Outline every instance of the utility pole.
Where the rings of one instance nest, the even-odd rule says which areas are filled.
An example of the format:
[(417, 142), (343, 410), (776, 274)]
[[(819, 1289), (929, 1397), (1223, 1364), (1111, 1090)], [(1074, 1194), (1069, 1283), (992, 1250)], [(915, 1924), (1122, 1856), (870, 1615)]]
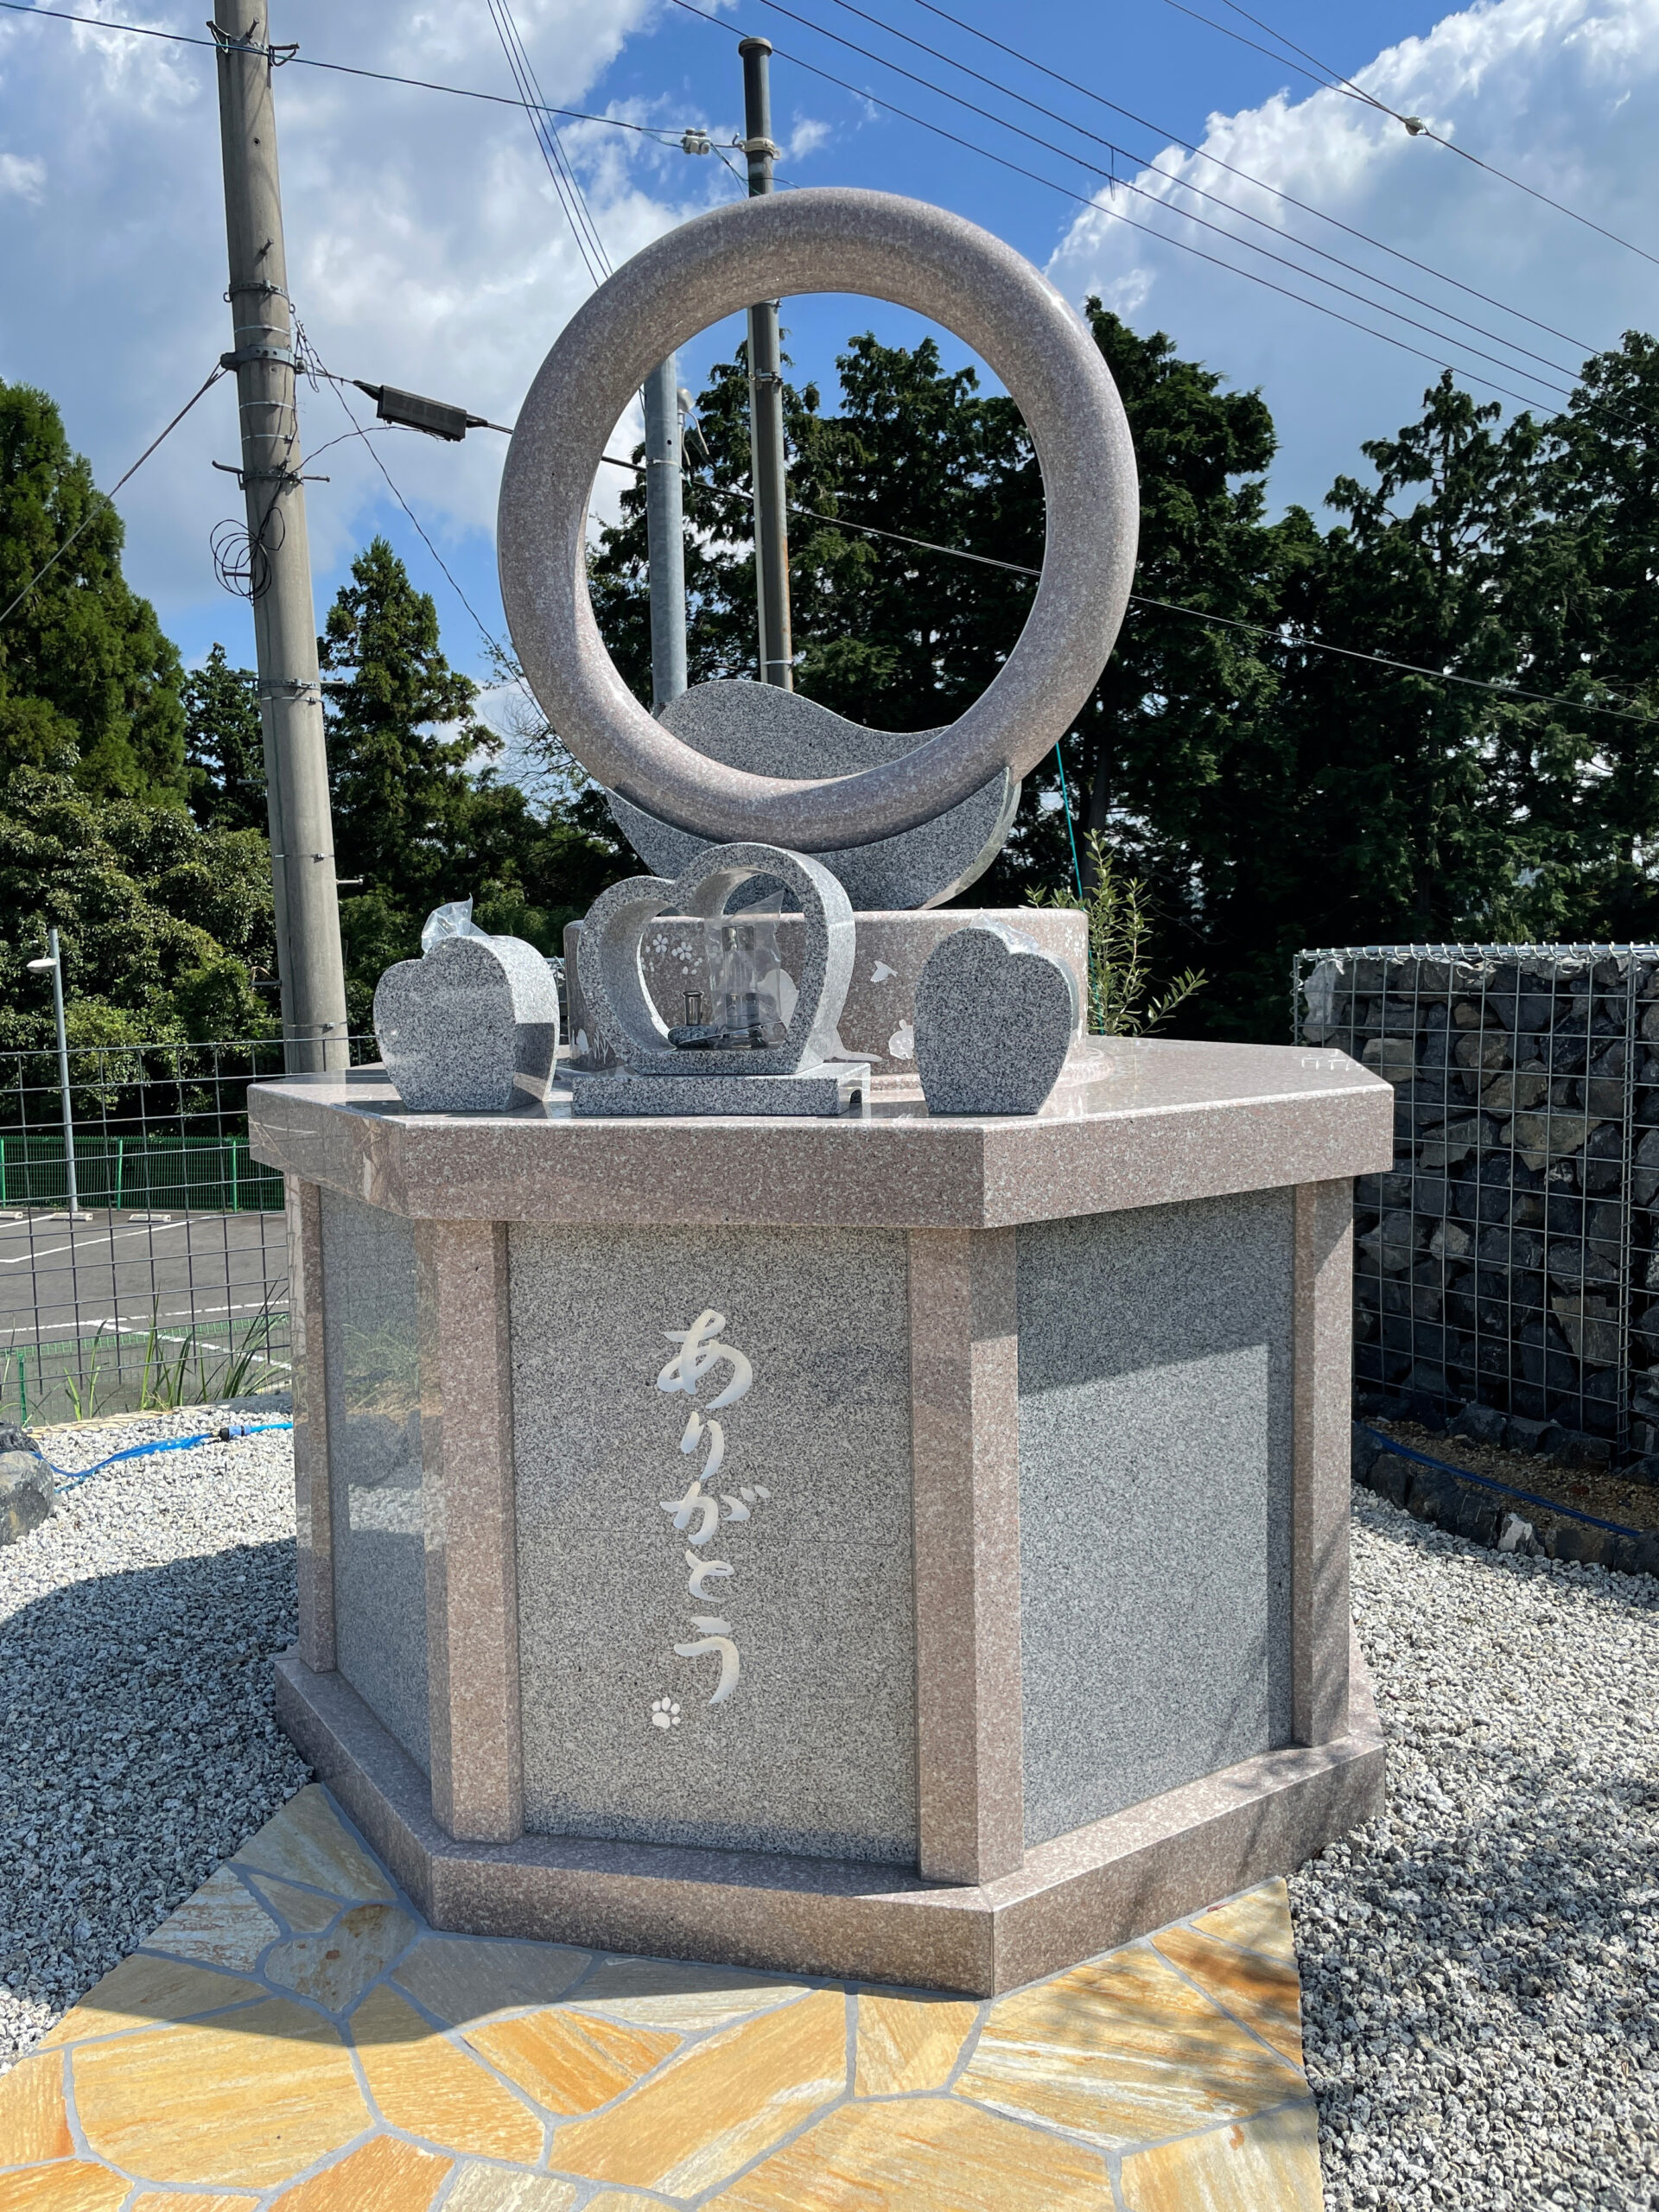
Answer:
[[(747, 317), (752, 473), (761, 679), (791, 690), (793, 687), (786, 516), (786, 488), (778, 301), (751, 306)], [(778, 150), (771, 137), (769, 61), (773, 48), (765, 38), (749, 37), (741, 41), (745, 92), (745, 142), (750, 197), (770, 194), (773, 188), (772, 163)]]
[(296, 407), (294, 343), (280, 201), (267, 0), (213, 0), (234, 346), (223, 359), (237, 375), (251, 594), (268, 799), (285, 1060), (289, 1073), (345, 1068), (349, 1057), (334, 845)]
[(653, 370), (643, 387), (653, 710), (658, 712), (688, 689), (684, 590), (682, 457), (683, 426), (676, 358), (671, 355)]

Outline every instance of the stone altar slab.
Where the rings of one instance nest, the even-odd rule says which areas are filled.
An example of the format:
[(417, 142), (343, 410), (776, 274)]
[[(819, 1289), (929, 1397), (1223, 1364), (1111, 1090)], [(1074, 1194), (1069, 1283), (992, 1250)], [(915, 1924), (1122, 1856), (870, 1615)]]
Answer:
[(429, 1771), (398, 1738), (384, 1685), (361, 1659), (335, 1664), (353, 1634), (383, 1635), (341, 1572), (340, 1517), (302, 1511), (311, 1604), (278, 1680), (283, 1722), (441, 1924), (988, 1991), (1008, 1986), (1295, 1865), (1380, 1803), (1382, 1745), (1350, 1652), (1346, 1570), (1350, 1186), (1391, 1156), (1391, 1091), (1339, 1054), (1116, 1041), (1088, 1047), (1095, 1079), (1059, 1088), (1041, 1116), (1017, 1121), (929, 1116), (917, 1091), (850, 1122), (577, 1121), (559, 1090), (543, 1110), (493, 1117), (408, 1115), (375, 1070), (251, 1087), (254, 1152), (294, 1179), (294, 1217), (324, 1249), (307, 1283), (298, 1465), (352, 1488), (359, 1446), (330, 1408), (330, 1220), (350, 1245), (368, 1211), (412, 1230), (423, 1360), (419, 1428), (424, 1539)]

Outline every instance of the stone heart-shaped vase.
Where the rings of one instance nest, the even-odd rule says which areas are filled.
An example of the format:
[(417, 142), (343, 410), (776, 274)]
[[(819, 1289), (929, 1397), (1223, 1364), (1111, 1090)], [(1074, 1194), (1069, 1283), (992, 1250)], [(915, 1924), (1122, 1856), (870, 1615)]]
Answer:
[[(791, 1076), (838, 1052), (836, 1028), (852, 973), (855, 931), (848, 893), (825, 867), (810, 858), (769, 845), (742, 843), (710, 848), (676, 880), (644, 876), (609, 886), (585, 915), (577, 951), (577, 981), (585, 1015), (590, 1058), (600, 1063), (620, 1062), (638, 1074), (709, 1077), (725, 1075)], [(782, 1045), (745, 1051), (680, 1051), (670, 1043), (667, 1027), (645, 988), (639, 949), (646, 927), (661, 913), (712, 918), (724, 912), (733, 892), (756, 875), (777, 880), (798, 900), (803, 922), (802, 954), (796, 1004)]]
[(389, 1077), (406, 1108), (416, 1112), (500, 1113), (545, 1101), (560, 1039), (557, 987), (546, 959), (528, 944), (512, 938), (469, 935), (442, 938), (421, 958), (397, 963), (382, 974), (372, 1003), (374, 1032)]
[(929, 1113), (938, 1115), (1033, 1115), (1039, 1109), (1058, 1080), (1081, 1020), (1077, 987), (1071, 968), (1021, 931), (1000, 923), (980, 922), (955, 931), (937, 946), (925, 963), (918, 979), (914, 1023), (916, 1063)]

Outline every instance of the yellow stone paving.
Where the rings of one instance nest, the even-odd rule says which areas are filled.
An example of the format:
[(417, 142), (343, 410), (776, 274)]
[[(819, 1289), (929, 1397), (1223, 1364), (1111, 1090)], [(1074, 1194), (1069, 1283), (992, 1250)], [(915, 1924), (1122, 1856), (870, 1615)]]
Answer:
[(371, 1993), (352, 2016), (351, 2029), (360, 2062), (380, 2113), (392, 2126), (460, 2151), (531, 2164), (539, 2158), (544, 2131), (537, 2115), (458, 2046), (433, 2030), (396, 1991), (383, 1986)]
[(279, 1936), (278, 1925), (228, 1868), (222, 1868), (146, 1940), (148, 1948), (205, 1964), (245, 1971), (255, 1967), (264, 1949)]
[(416, 1932), (415, 1922), (396, 1906), (367, 1903), (352, 1908), (326, 1933), (298, 1936), (275, 1948), (264, 1968), (270, 1980), (336, 2012), (347, 2009), (408, 1945)]
[(695, 2196), (723, 2181), (845, 2090), (848, 2082), (846, 1999), (840, 1990), (820, 1990), (736, 2027), (723, 2030), (647, 2081), (628, 2100), (594, 2120), (575, 2122), (558, 2134), (556, 2154), (559, 2171), (591, 2178), (651, 2187), (676, 2196)]
[(327, 1927), (340, 1911), (340, 1900), (331, 1895), (323, 1895), (270, 1876), (257, 1876), (245, 1869), (239, 1870), (248, 1887), (277, 1912), (294, 1934), (313, 1933)]
[(1305, 2102), (1187, 2140), (1140, 2152), (1122, 2160), (1122, 2185), (1128, 2212), (1324, 2212), (1316, 2125), (1312, 2102)]
[(0, 2164), (18, 2164), (72, 2157), (74, 2146), (69, 2126), (63, 2088), (63, 2060), (54, 2050), (24, 2059), (0, 2080)]
[(857, 2096), (886, 2096), (944, 2088), (982, 2009), (975, 2002), (927, 1997), (896, 1996), (868, 1990), (861, 1993), (858, 2005), (855, 2093)]
[(1154, 1939), (1156, 1948), (1295, 2067), (1302, 2065), (1299, 1977), (1294, 1967), (1287, 1967), (1262, 1955), (1246, 1955), (1190, 1929), (1178, 1927), (1163, 1931)]
[(1274, 1881), (1104, 1957), (989, 2002), (429, 1931), (316, 1786), (305, 1789), (0, 2082), (0, 2212), (664, 2212), (664, 2199), (706, 2212), (1323, 2212), (1314, 2110), (1300, 2066), (1300, 1993), (1285, 1885)]
[(80, 2162), (72, 2162), (0, 2177), (4, 2212), (118, 2212), (129, 2193), (126, 2181), (105, 2168)]
[(972, 2058), (957, 2084), (956, 2094), (1019, 2116), (1041, 2120), (1110, 2149), (1200, 2129), (1282, 2102), (1306, 2089), (1301, 2075), (1270, 2052), (1147, 1948), (1135, 1946), (994, 2003)]
[(282, 1999), (270, 1999), (217, 2024), (168, 2025), (132, 2037), (79, 2047), (72, 2058), (74, 2097), (86, 2141), (97, 2155), (144, 2178), (171, 2183), (235, 2183), (261, 2187), (289, 2179), (372, 2125), (349, 2056), (335, 2031), (316, 2013)]
[(589, 1953), (564, 1947), (431, 1936), (398, 1965), (392, 1978), (420, 2004), (448, 2026), (460, 2026), (510, 2008), (550, 2005), (564, 1995), (592, 1963)]
[(352, 1838), (335, 1815), (324, 1789), (315, 1784), (302, 1789), (234, 1856), (232, 1865), (286, 1878), (292, 1882), (333, 1893), (346, 1902), (396, 1900), (393, 1886), (372, 1858)]
[(43, 2050), (162, 2022), (182, 2020), (261, 1999), (267, 1993), (257, 1983), (181, 1962), (137, 1954), (118, 1965), (41, 2040)]
[(549, 2112), (566, 2116), (589, 2113), (614, 2098), (679, 2047), (679, 2037), (574, 2012), (554, 2009), (474, 2028), (465, 2037), (469, 2045)]
[(451, 2159), (392, 2138), (377, 2137), (324, 2171), (284, 2192), (276, 2200), (272, 2212), (425, 2212), (454, 2165)]
[(1190, 1924), (1200, 1932), (1266, 1955), (1294, 1969), (1297, 1964), (1286, 1883), (1282, 1879), (1271, 1881), (1241, 1897), (1195, 1917)]

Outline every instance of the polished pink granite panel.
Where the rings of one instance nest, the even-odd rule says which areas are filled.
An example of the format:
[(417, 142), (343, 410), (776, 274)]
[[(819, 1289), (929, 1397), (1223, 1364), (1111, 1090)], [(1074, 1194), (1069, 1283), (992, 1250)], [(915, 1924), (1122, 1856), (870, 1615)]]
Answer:
[(285, 1208), (289, 1261), (289, 1329), (293, 1371), (292, 1405), (300, 1652), (307, 1665), (326, 1672), (336, 1665), (333, 1534), (322, 1312), (323, 1282), (319, 1185), (290, 1174), (285, 1177)]
[(512, 1841), (524, 1830), (506, 1230), (503, 1224), (426, 1222), (416, 1225), (423, 1503), (426, 1551), (427, 1648), (432, 1809), (442, 1827), (454, 1837), (486, 1841)]
[(1020, 1866), (1023, 1853), (1017, 1292), (1014, 1231), (914, 1230), (908, 1238), (921, 1872), (931, 1879), (977, 1885)]
[(377, 1069), (250, 1086), (250, 1125), (257, 1159), (413, 1218), (655, 1224), (658, 1221), (988, 1228), (1344, 1178), (1385, 1168), (1392, 1159), (1392, 1089), (1344, 1056), (1273, 1047), (1093, 1039), (1078, 1046), (1100, 1072), (1090, 1081), (1072, 1070), (1040, 1116), (1027, 1118), (929, 1117), (918, 1097), (885, 1103), (866, 1120), (572, 1120), (563, 1091), (545, 1108), (507, 1116), (411, 1116)]
[(1348, 1180), (1328, 1180), (1299, 1186), (1295, 1195), (1294, 1280), (1292, 1592), (1292, 1724), (1294, 1741), (1311, 1745), (1335, 1740), (1348, 1732), (1350, 1622), (1349, 1572), (1351, 1399), (1352, 1192)]

